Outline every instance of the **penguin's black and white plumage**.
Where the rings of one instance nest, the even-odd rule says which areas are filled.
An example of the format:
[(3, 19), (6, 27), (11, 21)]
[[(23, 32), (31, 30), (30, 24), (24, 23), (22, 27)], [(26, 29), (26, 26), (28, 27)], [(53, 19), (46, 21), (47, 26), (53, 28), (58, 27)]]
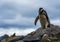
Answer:
[(50, 21), (46, 11), (42, 8), (39, 8), (39, 13), (35, 20), (34, 24), (36, 25), (36, 24), (39, 18), (41, 25), (41, 27), (44, 28), (50, 27)]

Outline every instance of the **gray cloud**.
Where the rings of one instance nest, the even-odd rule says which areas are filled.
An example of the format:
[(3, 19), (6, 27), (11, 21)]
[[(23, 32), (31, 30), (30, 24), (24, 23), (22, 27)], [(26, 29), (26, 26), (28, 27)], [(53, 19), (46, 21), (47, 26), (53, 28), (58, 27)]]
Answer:
[[(30, 28), (34, 27), (34, 20), (37, 15), (38, 15), (38, 11), (39, 7), (43, 7), (47, 12), (50, 19), (55, 19), (60, 18), (60, 5), (59, 7), (60, 1), (58, 0), (12, 0), (14, 1), (10, 0), (9, 1), (7, 0), (2, 0), (4, 1), (0, 0), (0, 4), (1, 2), (0, 7), (0, 27), (4, 27), (2, 28), (7, 27), (20, 27), (25, 28), (30, 27)], [(20, 15), (21, 15), (21, 16), (20, 17)]]

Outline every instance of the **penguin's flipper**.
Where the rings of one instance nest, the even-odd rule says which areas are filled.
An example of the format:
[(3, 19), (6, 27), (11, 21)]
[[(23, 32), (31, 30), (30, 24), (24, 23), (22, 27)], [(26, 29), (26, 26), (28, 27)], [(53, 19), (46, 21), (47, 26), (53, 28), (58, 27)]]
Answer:
[(35, 26), (39, 18), (39, 16), (37, 16), (34, 22)]

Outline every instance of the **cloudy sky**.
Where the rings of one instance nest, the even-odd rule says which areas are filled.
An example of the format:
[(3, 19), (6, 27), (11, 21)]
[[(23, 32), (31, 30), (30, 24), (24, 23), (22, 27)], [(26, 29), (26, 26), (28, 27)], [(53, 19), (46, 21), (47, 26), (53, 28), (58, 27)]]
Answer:
[(34, 25), (34, 21), (35, 19), (38, 14), (38, 9), (41, 7), (43, 7), (47, 12), (50, 19), (50, 21), (52, 24), (59, 25), (60, 27), (60, 0), (0, 0), (0, 36), (5, 34), (12, 35), (15, 31), (16, 35), (26, 35), (26, 34), (31, 32), (35, 30), (40, 27), (40, 23), (38, 21), (37, 26)]

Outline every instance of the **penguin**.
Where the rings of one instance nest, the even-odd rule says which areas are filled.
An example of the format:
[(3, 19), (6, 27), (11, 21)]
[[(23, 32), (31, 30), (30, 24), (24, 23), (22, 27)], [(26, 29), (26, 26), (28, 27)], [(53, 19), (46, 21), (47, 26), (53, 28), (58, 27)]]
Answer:
[(35, 20), (34, 24), (36, 25), (37, 21), (40, 20), (41, 26), (43, 29), (48, 28), (46, 27), (50, 27), (50, 21), (46, 11), (42, 8), (39, 8), (39, 13)]
[(12, 36), (11, 34), (11, 37), (15, 37), (16, 35), (14, 34), (16, 34), (15, 32)]

